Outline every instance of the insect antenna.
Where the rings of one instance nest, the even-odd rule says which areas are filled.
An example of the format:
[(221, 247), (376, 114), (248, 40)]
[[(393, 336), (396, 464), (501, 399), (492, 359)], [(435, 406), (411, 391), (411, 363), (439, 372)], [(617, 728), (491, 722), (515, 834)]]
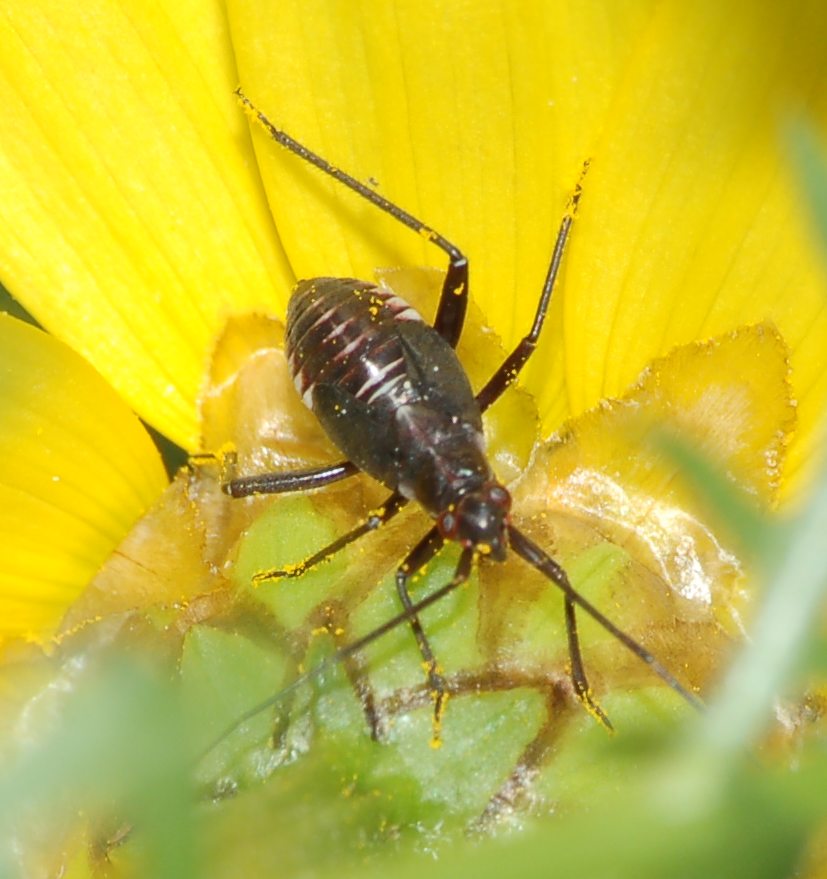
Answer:
[(358, 639), (339, 649), (312, 668), (296, 677), (293, 681), (273, 695), (253, 706), (235, 719), (200, 752), (197, 759), (202, 760), (225, 739), (248, 720), (271, 707), (277, 705), (293, 692), (305, 684), (313, 681), (397, 627), (417, 617), (419, 613), (436, 603), (467, 581), (470, 574), (475, 553), (474, 548), (465, 548), (462, 552), (456, 566), (453, 578), (446, 584)]
[(514, 552), (547, 577), (561, 590), (570, 602), (579, 606), (601, 626), (618, 640), (633, 654), (643, 662), (671, 688), (696, 709), (703, 710), (705, 706), (697, 696), (681, 684), (676, 677), (647, 650), (633, 638), (613, 623), (577, 591), (572, 586), (564, 569), (553, 560), (549, 555), (513, 525), (508, 525), (509, 543)]

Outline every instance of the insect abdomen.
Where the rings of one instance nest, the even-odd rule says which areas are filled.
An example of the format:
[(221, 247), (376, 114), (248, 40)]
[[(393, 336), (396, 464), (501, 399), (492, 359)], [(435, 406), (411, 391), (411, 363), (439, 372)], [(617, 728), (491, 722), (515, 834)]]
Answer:
[(288, 305), (286, 351), (296, 388), (334, 444), (352, 463), (385, 485), (419, 501), (430, 512), (438, 512), (445, 498), (467, 483), (484, 481), (491, 472), (484, 455), (481, 416), (468, 379), (451, 346), (402, 299), (372, 284), (351, 279), (319, 278), (298, 283)]
[(397, 404), (406, 376), (406, 364), (392, 324), (397, 321), (423, 321), (413, 308), (390, 291), (356, 279), (318, 278), (298, 282), (288, 305), (286, 348), (289, 366), (296, 389), (308, 407), (314, 409), (313, 391), (321, 383), (336, 387), (368, 405), (394, 393)]

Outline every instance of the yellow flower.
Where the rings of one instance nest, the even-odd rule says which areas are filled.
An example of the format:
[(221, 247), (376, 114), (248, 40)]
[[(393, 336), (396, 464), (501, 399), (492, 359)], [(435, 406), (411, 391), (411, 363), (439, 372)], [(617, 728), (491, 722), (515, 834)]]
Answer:
[[(255, 101), (287, 129), (455, 239), (470, 255), (472, 296), (508, 344), (524, 331), (534, 306), (563, 202), (585, 157), (593, 159), (582, 212), (542, 345), (524, 380), (538, 399), (546, 434), (601, 399), (619, 394), (651, 359), (692, 338), (706, 338), (752, 321), (773, 319), (793, 352), (792, 378), (801, 426), (789, 456), (787, 479), (794, 484), (811, 458), (827, 389), (824, 357), (827, 327), (814, 260), (797, 213), (776, 130), (779, 113), (794, 105), (822, 114), (824, 63), (817, 47), (825, 23), (803, 3), (781, 13), (763, 5), (745, 20), (712, 4), (569, 9), (560, 4), (478, 4), (472, 9), (404, 2), (340, 12), (326, 4), (230, 3), (230, 36), (217, 3), (188, 12), (147, 3), (129, 11), (102, 1), (78, 15), (45, 1), (9, 7), (2, 22), (4, 131), (0, 220), (6, 231), (0, 261), (2, 280), (43, 326), (81, 353), (146, 421), (190, 451), (199, 447), (197, 400), (213, 338), (229, 314), (255, 310), (280, 313), (295, 276), (335, 274), (371, 277), (377, 265), (443, 264), (440, 254), (298, 163), (256, 131), (253, 137), (275, 229), (261, 189), (245, 121), (231, 93), (239, 78)], [(28, 576), (68, 602), (102, 559), (100, 550), (75, 575), (47, 574), (35, 554), (2, 553), (11, 595)], [(93, 522), (109, 549), (159, 488), (157, 465), (128, 511), (105, 512)], [(52, 461), (55, 475), (83, 482), (87, 493), (111, 494), (94, 469), (117, 458), (117, 429), (108, 447), (82, 465)], [(55, 612), (6, 624), (6, 634), (32, 632), (57, 620)], [(7, 548), (17, 543), (13, 520), (4, 528)], [(42, 518), (43, 543), (57, 528)], [(22, 441), (47, 451), (35, 432)], [(31, 514), (12, 503), (29, 529)]]
[(45, 638), (165, 483), (159, 460), (128, 409), (191, 453), (203, 444), (199, 408), (215, 342), (231, 317), (254, 312), (281, 315), (295, 277), (334, 275), (370, 278), (382, 266), (445, 266), (440, 252), (298, 161), (248, 124), (232, 93), (239, 80), (250, 98), (279, 125), (336, 164), (365, 180), (458, 244), (470, 258), (472, 296), (508, 347), (527, 330), (542, 283), (559, 219), (585, 159), (592, 160), (580, 212), (541, 346), (522, 378), (538, 402), (544, 437), (604, 399), (621, 396), (645, 366), (681, 344), (729, 333), (747, 324), (773, 321), (791, 352), (791, 383), (800, 422), (788, 455), (782, 492), (801, 491), (819, 441), (816, 426), (827, 400), (827, 319), (819, 274), (776, 132), (780, 113), (803, 106), (819, 121), (827, 114), (826, 18), (804, 1), (781, 9), (762, 3), (745, 16), (732, 4), (573, 4), (399, 0), (390, 4), (249, 2), (180, 4), (94, 0), (73, 11), (54, 0), (13, 3), (0, 20), (0, 106), (5, 134), (0, 145), (0, 279), (43, 327), (88, 361), (124, 401), (55, 340), (5, 319), (0, 325), (5, 368), (0, 414), (0, 482), (4, 512), (0, 532), (0, 637)]
[[(645, 364), (680, 343), (717, 334), (753, 321), (774, 320), (793, 352), (792, 379), (802, 427), (790, 452), (788, 478), (792, 485), (813, 453), (815, 422), (827, 396), (826, 325), (816, 269), (799, 221), (776, 133), (777, 114), (794, 103), (819, 113), (824, 69), (816, 36), (825, 25), (803, 7), (736, 21), (734, 11), (665, 5), (652, 12), (639, 6), (569, 10), (550, 4), (479, 4), (471, 11), (448, 4), (395, 3), (383, 9), (342, 9), (333, 4), (229, 4), (232, 46), (218, 5), (177, 13), (150, 3), (130, 14), (103, 0), (77, 15), (44, 1), (7, 10), (2, 30), (4, 127), (0, 221), (5, 231), (0, 274), (11, 291), (45, 327), (84, 356), (145, 420), (191, 452), (199, 447), (197, 401), (213, 341), (228, 315), (253, 310), (280, 313), (294, 278), (322, 273), (371, 277), (377, 265), (444, 264), (440, 253), (300, 164), (256, 130), (253, 136), (275, 230), (261, 189), (245, 121), (231, 93), (237, 80), (278, 123), (457, 241), (470, 254), (472, 295), (508, 344), (520, 336), (530, 321), (564, 199), (585, 157), (592, 159), (583, 206), (544, 338), (524, 381), (538, 398), (546, 435), (568, 417), (623, 391)], [(66, 557), (85, 556), (87, 564), (62, 571), (31, 554), (6, 552), (6, 635), (48, 630), (160, 486), (158, 464), (130, 473), (136, 497), (120, 511), (104, 504), (98, 516), (77, 515), (99, 533), (97, 552), (68, 547)], [(113, 496), (99, 463), (119, 460), (122, 436), (76, 405), (68, 413), (85, 428), (97, 424), (100, 459), (51, 461), (55, 476), (75, 479), (97, 498)], [(45, 546), (66, 527), (11, 503), (8, 546), (33, 527)], [(31, 576), (33, 609), (48, 595), (49, 612), (21, 612), (20, 583)], [(29, 450), (53, 417), (48, 409), (20, 440)], [(27, 466), (12, 451), (4, 459), (11, 472)], [(50, 504), (32, 479), (24, 490)], [(19, 428), (10, 414), (5, 432), (13, 438)], [(6, 395), (7, 411), (21, 404)]]

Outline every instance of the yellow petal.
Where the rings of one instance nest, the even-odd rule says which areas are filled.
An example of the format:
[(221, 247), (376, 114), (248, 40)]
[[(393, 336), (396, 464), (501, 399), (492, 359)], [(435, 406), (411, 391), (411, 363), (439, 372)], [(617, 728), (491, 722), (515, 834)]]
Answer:
[(0, 316), (0, 348), (3, 352), (3, 365), (0, 369), (0, 640), (14, 635), (42, 639), (54, 629), (66, 609), (138, 517), (161, 491), (167, 480), (157, 450), (140, 423), (99, 375), (64, 345), (44, 333), (8, 316)]
[[(440, 0), (340, 4), (329, 0), (293, 4), (269, 0), (231, 0), (228, 6), (242, 87), (271, 120), (333, 163), (365, 181), (453, 241), (470, 256), (472, 296), (508, 344), (526, 331), (547, 267), (554, 234), (584, 159), (594, 151), (620, 72), (648, 18), (649, 4), (584, 2), (573, 5), (534, 0), (517, 4), (503, 0), (459, 4)], [(256, 131), (254, 138), (270, 203), (286, 251), (298, 276), (336, 275), (372, 278), (375, 268), (426, 264), (444, 268), (448, 261), (437, 249), (299, 161)]]
[(778, 127), (786, 109), (805, 107), (818, 120), (827, 120), (827, 19), (819, 8), (803, 2), (751, 5), (748, 15), (738, 4), (663, 3), (614, 107), (588, 177), (565, 283), (565, 383), (569, 400), (552, 399), (555, 382), (544, 388), (539, 405), (548, 425), (620, 392), (651, 359), (690, 339), (703, 339), (749, 322), (774, 321), (792, 351), (792, 386), (799, 404), (800, 432), (790, 451), (789, 474), (799, 478), (801, 465), (811, 457), (818, 423), (827, 401), (827, 312), (824, 306), (824, 282), (797, 199)]
[(0, 227), (5, 244), (0, 251), (0, 276), (17, 299), (46, 327), (84, 355), (146, 420), (188, 449), (197, 445), (196, 401), (212, 341), (228, 312), (276, 307), (286, 299), (291, 279), (278, 249), (256, 173), (245, 122), (233, 96), (236, 78), (220, 2), (163, 3), (144, 0), (126, 6), (113, 0), (93, 0), (80, 8), (49, 0), (9, 5), (0, 23), (0, 121), (5, 134), (0, 145)]

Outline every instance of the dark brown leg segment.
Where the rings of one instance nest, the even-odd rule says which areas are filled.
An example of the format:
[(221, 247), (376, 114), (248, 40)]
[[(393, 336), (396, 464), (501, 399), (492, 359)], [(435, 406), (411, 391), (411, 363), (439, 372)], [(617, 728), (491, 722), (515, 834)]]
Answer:
[(551, 260), (530, 331), (517, 345), (492, 376), (476, 397), (481, 411), (485, 411), (515, 380), (535, 349), (540, 336), (562, 260), (572, 224), (582, 192), (582, 179), (588, 167), (586, 162), (580, 179), (570, 200), (565, 214), (559, 228)]
[(468, 295), (468, 261), (460, 250), (446, 238), (365, 184), (333, 165), (277, 127), (261, 112), (254, 106), (240, 88), (236, 93), (242, 104), (257, 120), (274, 140), (305, 161), (331, 177), (442, 250), (449, 257), (449, 264), (433, 328), (454, 348), (457, 344), (463, 327)]
[(253, 580), (256, 584), (282, 578), (291, 578), (300, 576), (311, 568), (328, 559), (337, 552), (365, 534), (375, 530), (392, 519), (405, 505), (409, 501), (397, 492), (394, 492), (386, 498), (382, 505), (371, 513), (362, 523), (301, 562), (286, 569), (275, 569), (254, 574)]
[(322, 487), (352, 476), (360, 472), (357, 466), (350, 462), (345, 461), (321, 467), (298, 471), (263, 473), (234, 479), (222, 485), (222, 490), (234, 498), (240, 498), (260, 494), (290, 493), (309, 490)]
[(396, 586), (404, 611), (408, 618), (427, 672), (428, 685), (434, 704), (434, 731), (435, 739), (439, 738), (439, 728), (447, 696), (445, 683), (432, 649), (416, 612), (408, 588), (409, 578), (430, 562), (444, 545), (444, 540), (436, 528), (432, 528), (408, 555), (396, 571)]

